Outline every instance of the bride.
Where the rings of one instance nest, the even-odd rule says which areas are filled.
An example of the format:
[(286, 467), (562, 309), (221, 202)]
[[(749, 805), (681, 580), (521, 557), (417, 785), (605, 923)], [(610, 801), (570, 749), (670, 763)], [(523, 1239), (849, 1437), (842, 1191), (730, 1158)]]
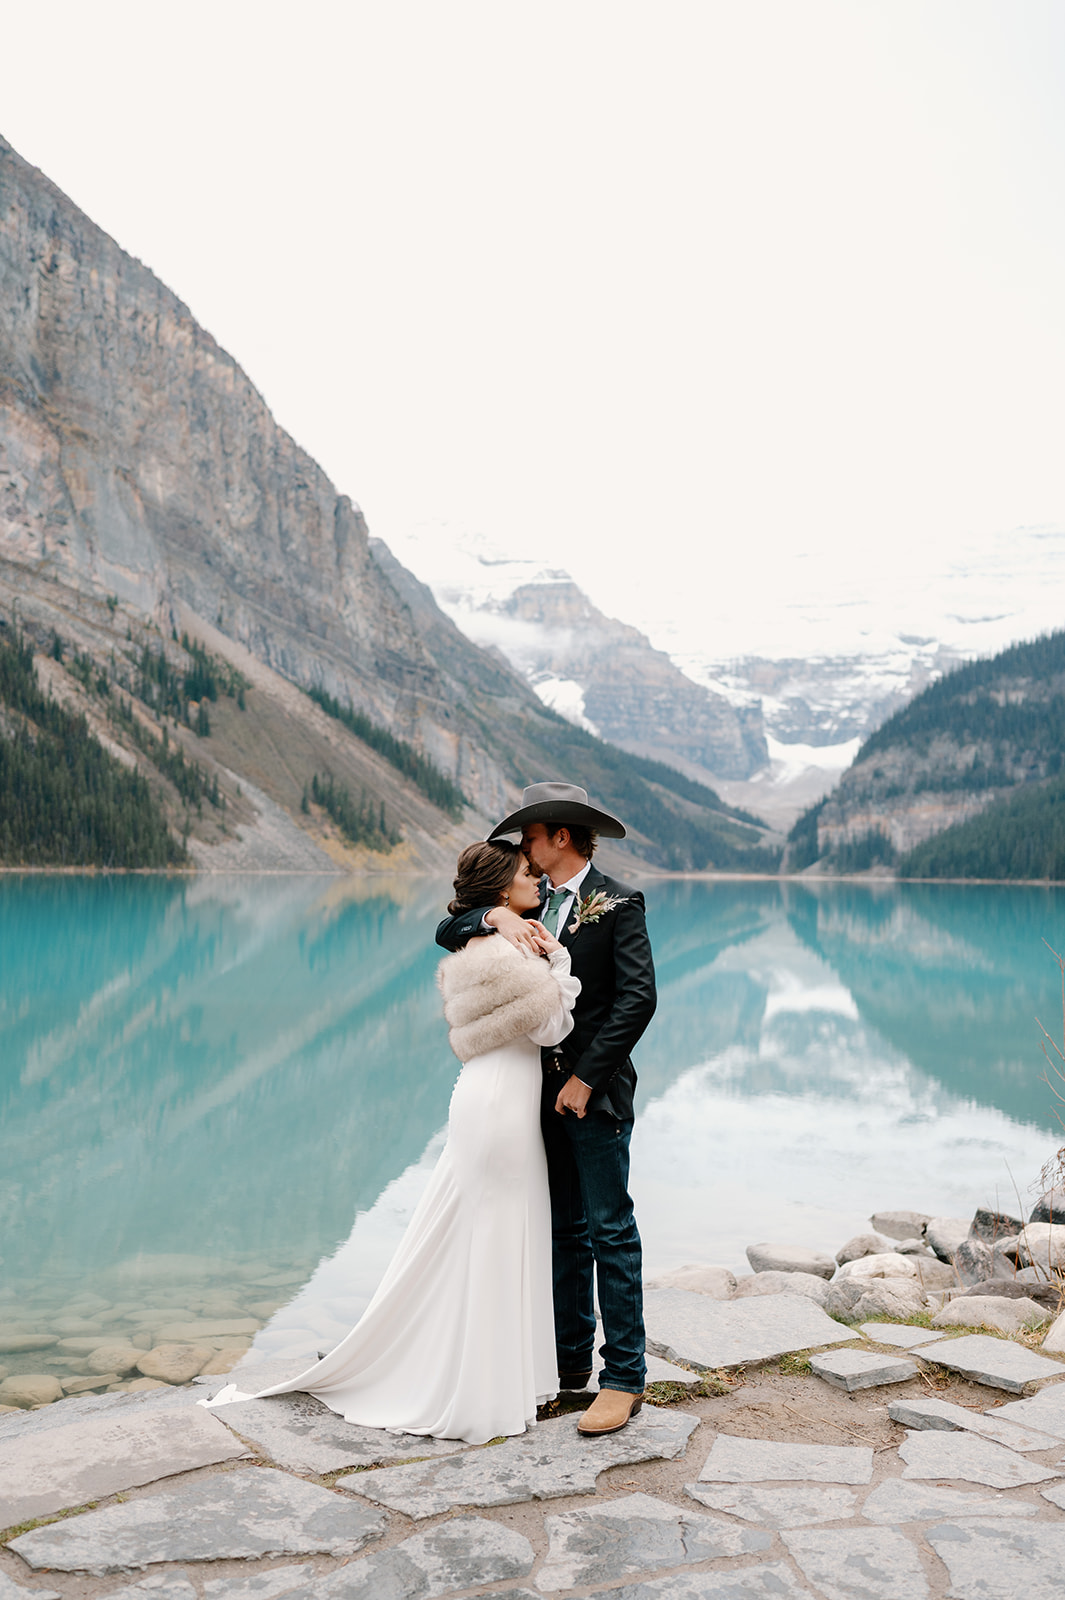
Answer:
[[(533, 921), (541, 956), (524, 955), (501, 937), (481, 938), (443, 960), (437, 972), (453, 1050), (463, 1065), (451, 1098), (446, 1146), (392, 1261), (360, 1321), (335, 1349), (295, 1378), (259, 1392), (263, 1396), (299, 1391), (311, 1393), (350, 1422), (402, 1432), (482, 1443), (497, 1436), (521, 1434), (535, 1421), (537, 1407), (558, 1393), (552, 1301), (550, 1202), (539, 1116), (542, 1077), (539, 1046), (557, 1044), (572, 1031), (572, 1008), (581, 986), (570, 974), (570, 954), (541, 923)], [(539, 883), (515, 844), (498, 841), (469, 845), (458, 858), (451, 914), (492, 904), (527, 913), (539, 905)], [(249, 1398), (230, 1384), (208, 1406)]]

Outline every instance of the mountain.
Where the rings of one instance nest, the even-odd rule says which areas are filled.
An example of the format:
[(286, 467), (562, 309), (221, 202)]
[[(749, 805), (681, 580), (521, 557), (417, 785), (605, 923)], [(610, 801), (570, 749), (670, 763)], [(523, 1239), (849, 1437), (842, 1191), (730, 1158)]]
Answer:
[(794, 870), (856, 871), (896, 866), (900, 875), (928, 877), (1065, 877), (1065, 783), (1060, 776), (1065, 750), (1065, 630), (961, 666), (930, 686), (867, 739), (835, 792), (806, 813), (791, 831), (786, 861)]
[[(666, 768), (637, 760), (559, 718), (509, 665), (462, 637), (404, 569), (371, 541), (362, 513), (277, 424), (245, 373), (148, 268), (125, 253), (43, 176), (0, 140), (0, 617), (30, 655), (42, 692), (118, 764), (142, 777), (180, 847), (199, 868), (444, 868), (458, 847), (513, 804), (524, 782), (548, 776), (571, 776), (634, 823), (628, 853), (662, 868), (768, 862), (765, 828), (729, 809), (712, 790)], [(0, 741), (41, 749), (52, 711), (0, 707)]]
[(738, 702), (691, 680), (638, 629), (602, 613), (566, 572), (546, 566), (538, 558), (507, 557), (487, 539), (449, 529), (445, 538), (408, 535), (395, 552), (431, 587), (435, 599), (462, 631), (479, 644), (495, 650), (528, 679), (542, 701), (578, 725), (627, 750), (658, 760), (702, 781), (744, 780), (770, 761), (757, 697)]

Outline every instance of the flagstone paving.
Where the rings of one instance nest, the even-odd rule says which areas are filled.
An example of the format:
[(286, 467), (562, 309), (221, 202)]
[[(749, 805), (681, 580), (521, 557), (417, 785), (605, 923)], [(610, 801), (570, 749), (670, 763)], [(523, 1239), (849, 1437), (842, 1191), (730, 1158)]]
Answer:
[(1018, 1451), (1041, 1451), (1054, 1448), (1061, 1443), (1057, 1438), (1003, 1419), (999, 1413), (983, 1414), (928, 1396), (916, 1396), (890, 1401), (887, 1411), (893, 1420), (912, 1430), (970, 1431)]
[(9, 1546), (32, 1567), (101, 1574), (145, 1567), (156, 1562), (210, 1560), (324, 1552), (336, 1556), (349, 1556), (383, 1533), (387, 1522), (381, 1513), (277, 1470), (245, 1468), (42, 1527), (13, 1538)]
[(1001, 1489), (1045, 1481), (1062, 1474), (1057, 1469), (1038, 1465), (1018, 1454), (979, 1436), (961, 1432), (911, 1432), (899, 1449), (899, 1455), (906, 1463), (902, 1476), (907, 1479), (959, 1479)]
[(700, 1474), (700, 1481), (740, 1483), (775, 1481), (831, 1482), (849, 1484), (867, 1484), (872, 1477), (873, 1451), (868, 1447), (811, 1445), (749, 1438), (719, 1434)]
[(337, 1486), (420, 1520), (458, 1506), (497, 1506), (594, 1492), (598, 1475), (608, 1468), (656, 1459), (671, 1460), (682, 1454), (700, 1418), (678, 1411), (646, 1406), (622, 1431), (596, 1440), (580, 1437), (575, 1414), (540, 1423), (534, 1431), (496, 1445), (440, 1460), (347, 1475), (337, 1479)]
[(806, 1296), (780, 1295), (723, 1301), (681, 1289), (648, 1290), (645, 1295), (645, 1317), (647, 1349), (668, 1360), (710, 1369), (725, 1368), (766, 1360), (792, 1352), (847, 1342), (854, 1338), (854, 1331), (843, 1327)]
[(1065, 1526), (1026, 1526), (1010, 1531), (998, 1523), (986, 1523), (975, 1519), (933, 1527), (925, 1537), (950, 1572), (951, 1593), (972, 1600), (1050, 1600), (1059, 1600), (1065, 1587)]
[(920, 1354), (923, 1360), (940, 1364), (984, 1384), (1019, 1394), (1023, 1393), (1027, 1384), (1065, 1376), (1065, 1366), (1060, 1362), (1038, 1354), (1008, 1339), (984, 1335), (970, 1335), (921, 1347)]
[(214, 1413), (229, 1429), (254, 1444), (276, 1464), (295, 1472), (319, 1475), (345, 1469), (456, 1453), (464, 1448), (460, 1441), (448, 1441), (407, 1434), (389, 1434), (382, 1430), (349, 1424), (312, 1395), (298, 1393), (232, 1403)]
[(786, 1488), (764, 1488), (747, 1485), (731, 1487), (712, 1487), (706, 1484), (691, 1483), (684, 1486), (685, 1493), (704, 1505), (760, 1525), (781, 1529), (847, 1519), (853, 1515), (858, 1498), (851, 1490), (843, 1487), (802, 1484)]
[[(552, 1600), (573, 1593), (596, 1600), (1065, 1600), (1065, 1381), (1050, 1382), (1006, 1404), (990, 1405), (1003, 1376), (1019, 1382), (1014, 1360), (1034, 1354), (1022, 1346), (978, 1336), (927, 1340), (906, 1359), (915, 1370), (960, 1352), (960, 1370), (980, 1368), (985, 1388), (958, 1377), (909, 1378), (886, 1396), (873, 1387), (850, 1392), (784, 1366), (762, 1374), (751, 1364), (767, 1342), (883, 1368), (926, 1330), (869, 1324), (864, 1347), (854, 1329), (833, 1323), (819, 1347), (806, 1298), (779, 1296), (771, 1317), (710, 1325), (705, 1308), (757, 1313), (775, 1298), (721, 1303), (685, 1291), (662, 1291), (699, 1304), (669, 1308), (668, 1338), (689, 1351), (743, 1333), (748, 1367), (732, 1393), (685, 1399), (678, 1408), (648, 1405), (621, 1434), (582, 1440), (573, 1414), (554, 1417), (523, 1437), (476, 1448), (352, 1428), (307, 1396), (272, 1397), (207, 1412), (196, 1403), (230, 1380), (225, 1377), (146, 1392), (85, 1396), (0, 1416), (0, 1488), (29, 1463), (70, 1515), (17, 1534), (0, 1551), (0, 1600), (472, 1600)], [(290, 1374), (249, 1362), (234, 1380), (251, 1389)], [(228, 1458), (196, 1464), (195, 1447), (222, 1450)], [(129, 1484), (120, 1494), (108, 1489), (110, 1471)], [(89, 1489), (106, 1503), (78, 1510)]]
[(918, 1369), (912, 1361), (889, 1357), (858, 1349), (847, 1349), (829, 1351), (812, 1357), (810, 1363), (812, 1372), (823, 1380), (852, 1392), (856, 1390), (905, 1382), (917, 1375)]
[(548, 1592), (595, 1584), (654, 1569), (688, 1565), (723, 1556), (738, 1556), (769, 1550), (772, 1536), (760, 1529), (739, 1527), (725, 1518), (682, 1511), (653, 1497), (637, 1494), (591, 1508), (546, 1517), (545, 1527), (549, 1540), (548, 1556), (537, 1577), (538, 1588)]

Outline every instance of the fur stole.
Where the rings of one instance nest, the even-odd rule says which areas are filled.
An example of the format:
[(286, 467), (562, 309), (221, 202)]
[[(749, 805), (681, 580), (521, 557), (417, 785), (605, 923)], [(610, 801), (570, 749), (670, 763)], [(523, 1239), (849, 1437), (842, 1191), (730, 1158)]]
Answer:
[(499, 935), (472, 938), (465, 948), (446, 957), (437, 968), (437, 982), (443, 996), (445, 1017), (450, 1027), (450, 1045), (461, 1062), (508, 1044), (547, 1022), (560, 1002), (560, 991), (546, 961), (524, 956)]

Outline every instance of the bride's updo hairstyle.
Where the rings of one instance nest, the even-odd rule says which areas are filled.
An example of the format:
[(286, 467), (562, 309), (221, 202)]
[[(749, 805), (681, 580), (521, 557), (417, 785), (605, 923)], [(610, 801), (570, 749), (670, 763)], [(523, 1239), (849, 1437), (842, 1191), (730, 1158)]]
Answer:
[(520, 861), (519, 846), (506, 841), (500, 841), (480, 842), (467, 846), (458, 857), (456, 876), (453, 883), (455, 897), (448, 906), (449, 914), (456, 915), (469, 910), (497, 905), (513, 880)]

